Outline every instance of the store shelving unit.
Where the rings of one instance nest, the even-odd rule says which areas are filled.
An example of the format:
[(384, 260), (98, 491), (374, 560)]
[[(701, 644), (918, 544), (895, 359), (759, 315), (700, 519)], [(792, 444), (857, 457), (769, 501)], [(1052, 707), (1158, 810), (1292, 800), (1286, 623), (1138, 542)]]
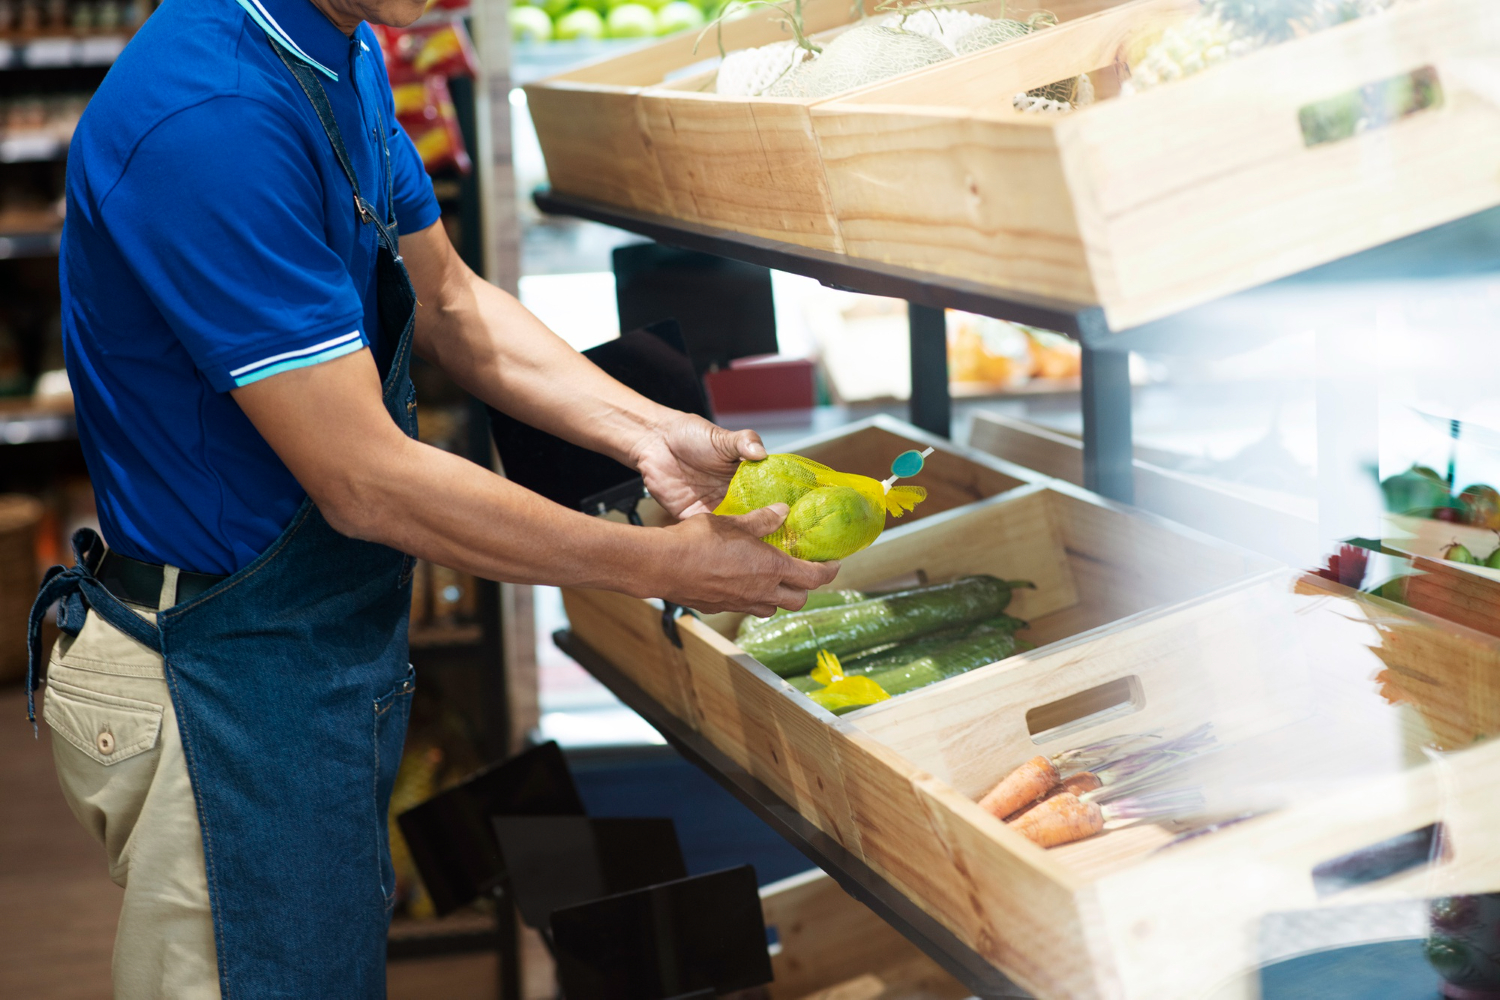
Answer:
[[(1365, 345), (1341, 330), (1366, 307), (1368, 282), (1500, 275), (1500, 254), (1492, 238), (1500, 225), (1500, 209), (1402, 239), (1284, 279), (1127, 330), (1110, 331), (1098, 307), (997, 291), (979, 284), (640, 213), (539, 190), (534, 200), (541, 211), (603, 223), (670, 245), (746, 261), (815, 278), (826, 285), (864, 293), (904, 298), (910, 304), (911, 420), (927, 431), (947, 435), (951, 418), (943, 308), (953, 308), (1052, 329), (1075, 338), (1082, 346), (1083, 372), (1080, 389), (1086, 486), (1113, 499), (1131, 503), (1133, 491), (1129, 350), (1210, 337), (1232, 341), (1269, 322), (1296, 322), (1301, 328), (1332, 327), (1336, 332), (1318, 347), (1332, 356), (1318, 378), (1348, 384), (1345, 366)], [(981, 997), (1026, 997), (1026, 993), (917, 907), (884, 878), (808, 822), (794, 808), (629, 680), (599, 651), (565, 629), (553, 641), (660, 732), (673, 747), (716, 780), (859, 899)], [(1319, 436), (1349, 454), (1346, 430), (1371, 414), (1340, 405), (1349, 397), (1333, 393), (1319, 399)], [(1338, 533), (1337, 490), (1348, 488), (1332, 474), (1319, 490), (1324, 533)]]
[(1128, 355), (1108, 329), (1102, 310), (1094, 305), (1003, 291), (974, 282), (643, 213), (540, 190), (533, 199), (543, 213), (572, 216), (626, 230), (666, 244), (814, 278), (828, 286), (863, 293), (904, 299), (909, 304), (911, 379), (910, 421), (921, 429), (946, 437), (951, 433), (952, 405), (949, 389), (945, 309), (951, 308), (1058, 331), (1074, 338), (1081, 344), (1086, 486), (1113, 499), (1130, 502), (1133, 495)]

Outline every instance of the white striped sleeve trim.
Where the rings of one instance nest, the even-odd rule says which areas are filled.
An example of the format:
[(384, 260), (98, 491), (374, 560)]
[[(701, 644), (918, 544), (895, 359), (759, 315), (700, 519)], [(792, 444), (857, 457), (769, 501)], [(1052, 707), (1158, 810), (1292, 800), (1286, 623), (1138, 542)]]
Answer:
[(242, 387), (269, 376), (285, 371), (317, 364), (363, 349), (364, 345), (360, 333), (357, 329), (346, 335), (326, 341), (308, 348), (275, 355), (229, 372), (237, 387)]
[(268, 357), (230, 371), (229, 376), (237, 378), (256, 369), (288, 359), (314, 354), (359, 338), (360, 332), (356, 330), (349, 333), (306, 348), (282, 353)]

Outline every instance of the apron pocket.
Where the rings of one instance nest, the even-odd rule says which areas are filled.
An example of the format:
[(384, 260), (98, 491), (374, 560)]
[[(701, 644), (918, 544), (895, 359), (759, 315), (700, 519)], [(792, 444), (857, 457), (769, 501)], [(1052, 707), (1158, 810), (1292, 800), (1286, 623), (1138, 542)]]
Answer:
[(390, 856), (389, 833), (389, 809), (391, 796), (403, 749), (412, 696), (415, 688), (415, 670), (410, 665), (401, 683), (374, 702), (374, 736), (376, 764), (375, 799), (377, 842), (382, 890), (388, 911), (394, 904), (396, 895), (395, 875)]
[(152, 703), (89, 691), (52, 679), (47, 685), (43, 716), (50, 728), (82, 752), (101, 764), (111, 765), (128, 759), (155, 747), (160, 733), (163, 707)]

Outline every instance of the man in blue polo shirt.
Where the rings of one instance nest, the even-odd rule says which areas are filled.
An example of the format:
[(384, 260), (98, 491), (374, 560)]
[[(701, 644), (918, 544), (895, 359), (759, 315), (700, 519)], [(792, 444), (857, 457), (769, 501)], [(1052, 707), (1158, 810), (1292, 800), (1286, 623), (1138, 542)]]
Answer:
[[(105, 844), (111, 875), (125, 890), (114, 963), (116, 997), (383, 997), (384, 944), (393, 886), (384, 821), (413, 686), (405, 639), (413, 556), (493, 579), (605, 588), (709, 610), (796, 608), (838, 568), (796, 561), (758, 541), (786, 516), (780, 505), (737, 518), (708, 517), (739, 460), (764, 456), (759, 440), (656, 405), (613, 382), (455, 256), (414, 148), (395, 124), (391, 95), (368, 20), (403, 25), (420, 14), (423, 0), (167, 0), (132, 41), (90, 104), (70, 148), (62, 270), (66, 356), (107, 548), (89, 531), (76, 538), (77, 566), (48, 574), (33, 614), (31, 691), (37, 689), (39, 616), (57, 602), (62, 633), (48, 666), (45, 705), (61, 786), (77, 816)], [(654, 496), (682, 520), (667, 529), (633, 528), (564, 510), (470, 463), (418, 443), (408, 365), (415, 351), (495, 408), (639, 468)]]

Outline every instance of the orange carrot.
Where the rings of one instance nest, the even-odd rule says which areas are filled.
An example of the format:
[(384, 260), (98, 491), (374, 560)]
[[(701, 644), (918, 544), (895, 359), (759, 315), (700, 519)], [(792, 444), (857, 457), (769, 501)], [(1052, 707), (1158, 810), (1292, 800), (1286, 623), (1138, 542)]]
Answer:
[[(1060, 794), (1071, 793), (1081, 797), (1087, 793), (1101, 788), (1103, 784), (1099, 777), (1091, 772), (1084, 771), (1071, 775), (1063, 780), (1044, 795), (1040, 802), (1044, 802)], [(1011, 823), (1040, 803), (1031, 803), (1005, 818), (1005, 822)]]
[(1092, 802), (1085, 802), (1073, 793), (1062, 793), (1046, 800), (1028, 811), (1012, 825), (1016, 830), (1038, 845), (1048, 848), (1084, 839), (1103, 831), (1105, 819), (1101, 808)]
[(979, 804), (993, 815), (1002, 819), (1041, 799), (1059, 783), (1059, 775), (1056, 768), (1050, 760), (1042, 755), (1033, 758), (1011, 772), (980, 800)]

